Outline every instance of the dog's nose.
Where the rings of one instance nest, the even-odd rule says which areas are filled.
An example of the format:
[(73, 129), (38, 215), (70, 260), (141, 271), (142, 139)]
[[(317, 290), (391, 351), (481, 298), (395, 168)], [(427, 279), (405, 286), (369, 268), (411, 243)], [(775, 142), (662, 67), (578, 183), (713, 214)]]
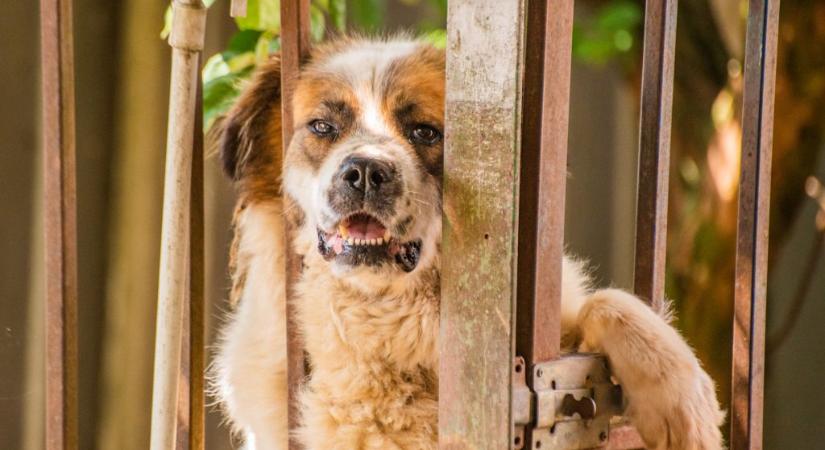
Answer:
[(345, 185), (351, 189), (362, 193), (366, 193), (372, 191), (380, 191), (382, 187), (393, 183), (395, 176), (395, 171), (389, 163), (377, 159), (353, 156), (344, 160), (339, 171), (340, 176)]

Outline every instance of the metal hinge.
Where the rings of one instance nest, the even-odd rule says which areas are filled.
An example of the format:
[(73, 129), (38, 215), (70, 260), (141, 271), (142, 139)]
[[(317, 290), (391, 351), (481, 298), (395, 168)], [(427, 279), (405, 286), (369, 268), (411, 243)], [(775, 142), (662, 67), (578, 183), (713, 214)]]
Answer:
[[(611, 418), (623, 412), (623, 402), (620, 386), (612, 383), (606, 357), (595, 354), (578, 353), (567, 355), (552, 361), (536, 364), (532, 369), (532, 389), (527, 385), (526, 378), (527, 367), (522, 357), (517, 357), (513, 366), (513, 380), (512, 409), (515, 432), (511, 448), (518, 449), (526, 448), (543, 450), (552, 449), (568, 450), (600, 447), (607, 443)], [(530, 430), (529, 436), (530, 442), (525, 442), (525, 428)]]

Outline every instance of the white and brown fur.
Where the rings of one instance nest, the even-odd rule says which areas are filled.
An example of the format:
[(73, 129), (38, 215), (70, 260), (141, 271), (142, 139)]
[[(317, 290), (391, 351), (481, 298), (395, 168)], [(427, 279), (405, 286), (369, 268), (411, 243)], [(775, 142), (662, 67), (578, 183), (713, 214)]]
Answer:
[[(438, 336), (439, 332), (442, 140), (422, 143), (410, 137), (410, 129), (420, 123), (443, 131), (444, 101), (444, 52), (407, 38), (380, 40), (350, 38), (317, 47), (298, 78), (294, 101), (294, 136), (282, 162), (278, 156), (281, 143), (280, 98), (280, 65), (277, 55), (260, 69), (224, 121), (221, 150), (226, 171), (235, 181), (239, 195), (234, 221), (235, 239), (232, 248), (232, 311), (222, 334), (212, 372), (214, 391), (234, 428), (241, 434), (247, 449), (267, 450), (287, 448), (283, 229), (287, 222), (298, 231), (292, 245), (303, 260), (303, 270), (295, 288), (298, 321), (312, 371), (301, 394), (301, 427), (296, 433), (307, 449), (432, 449), (437, 447)], [(582, 264), (566, 257), (563, 266), (563, 329), (568, 351), (585, 350), (604, 352), (629, 401), (628, 414), (650, 449), (720, 449), (723, 445), (719, 427), (723, 421), (713, 384), (687, 344), (665, 317), (622, 290), (592, 290)], [(353, 152), (391, 161), (403, 179), (392, 209), (380, 218), (397, 242), (419, 238), (422, 250), (413, 271), (407, 272), (389, 258), (385, 264), (347, 264), (319, 252), (319, 230), (333, 230), (345, 214), (330, 205), (331, 179), (343, 159)], [(319, 117), (339, 128), (334, 137), (315, 136), (308, 126)]]

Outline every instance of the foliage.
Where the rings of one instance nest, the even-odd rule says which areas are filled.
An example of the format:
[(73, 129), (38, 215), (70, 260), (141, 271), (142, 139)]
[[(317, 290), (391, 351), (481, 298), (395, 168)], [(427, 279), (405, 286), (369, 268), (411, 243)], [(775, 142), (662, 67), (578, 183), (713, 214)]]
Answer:
[(573, 39), (573, 56), (586, 63), (601, 65), (615, 59), (626, 61), (633, 53), (637, 35), (643, 23), (643, 12), (640, 4), (629, 0), (617, 0), (601, 4), (591, 17), (574, 24)]
[[(258, 64), (280, 49), (280, 0), (248, 0), (246, 17), (234, 19), (239, 31), (231, 38), (225, 50), (209, 57), (203, 70), (204, 94), (204, 126), (206, 131), (230, 107), (239, 93), (241, 84), (248, 78)], [(613, 0), (599, 5), (592, 17), (574, 24), (573, 57), (588, 64), (602, 65), (612, 60), (628, 62), (635, 51), (636, 39), (642, 23), (642, 7), (632, 0)], [(345, 32), (348, 24), (354, 28), (369, 33), (379, 32), (385, 23), (388, 0), (312, 0), (310, 8), (312, 40), (319, 41), (330, 32)], [(420, 19), (415, 25), (422, 38), (440, 48), (446, 47), (446, 28), (447, 0), (396, 0), (407, 6), (428, 5), (435, 13), (437, 20)], [(167, 38), (171, 28), (172, 12), (171, 7), (166, 10), (161, 37)], [(205, 6), (210, 7), (216, 0), (204, 0)]]
[[(203, 90), (204, 128), (207, 132), (214, 123), (232, 104), (239, 93), (243, 82), (249, 78), (256, 66), (267, 59), (270, 54), (280, 50), (280, 0), (248, 0), (246, 17), (234, 18), (238, 30), (224, 50), (209, 57), (203, 69)], [(331, 32), (345, 32), (348, 23), (361, 30), (368, 32), (376, 32), (381, 28), (386, 10), (386, 0), (312, 0), (310, 5), (311, 35), (313, 41), (320, 41)], [(446, 29), (423, 23), (418, 27), (424, 39), (443, 49), (446, 44)], [(166, 9), (161, 37), (166, 39), (171, 31), (172, 7)], [(446, 18), (446, 0), (427, 0), (438, 12), (442, 18)], [(407, 5), (418, 5), (422, 0), (401, 0)], [(206, 7), (211, 6), (216, 0), (203, 0)]]

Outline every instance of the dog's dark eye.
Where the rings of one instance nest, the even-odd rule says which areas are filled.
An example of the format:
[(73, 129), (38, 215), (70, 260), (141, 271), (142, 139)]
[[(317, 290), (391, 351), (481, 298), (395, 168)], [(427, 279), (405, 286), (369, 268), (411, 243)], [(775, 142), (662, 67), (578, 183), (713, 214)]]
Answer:
[(316, 135), (322, 137), (326, 137), (333, 136), (338, 132), (334, 125), (328, 122), (321, 120), (315, 120), (309, 123), (309, 127), (310, 131)]
[(422, 124), (419, 124), (414, 127), (410, 133), (410, 141), (415, 144), (433, 145), (441, 139), (441, 134), (438, 130), (431, 126)]

